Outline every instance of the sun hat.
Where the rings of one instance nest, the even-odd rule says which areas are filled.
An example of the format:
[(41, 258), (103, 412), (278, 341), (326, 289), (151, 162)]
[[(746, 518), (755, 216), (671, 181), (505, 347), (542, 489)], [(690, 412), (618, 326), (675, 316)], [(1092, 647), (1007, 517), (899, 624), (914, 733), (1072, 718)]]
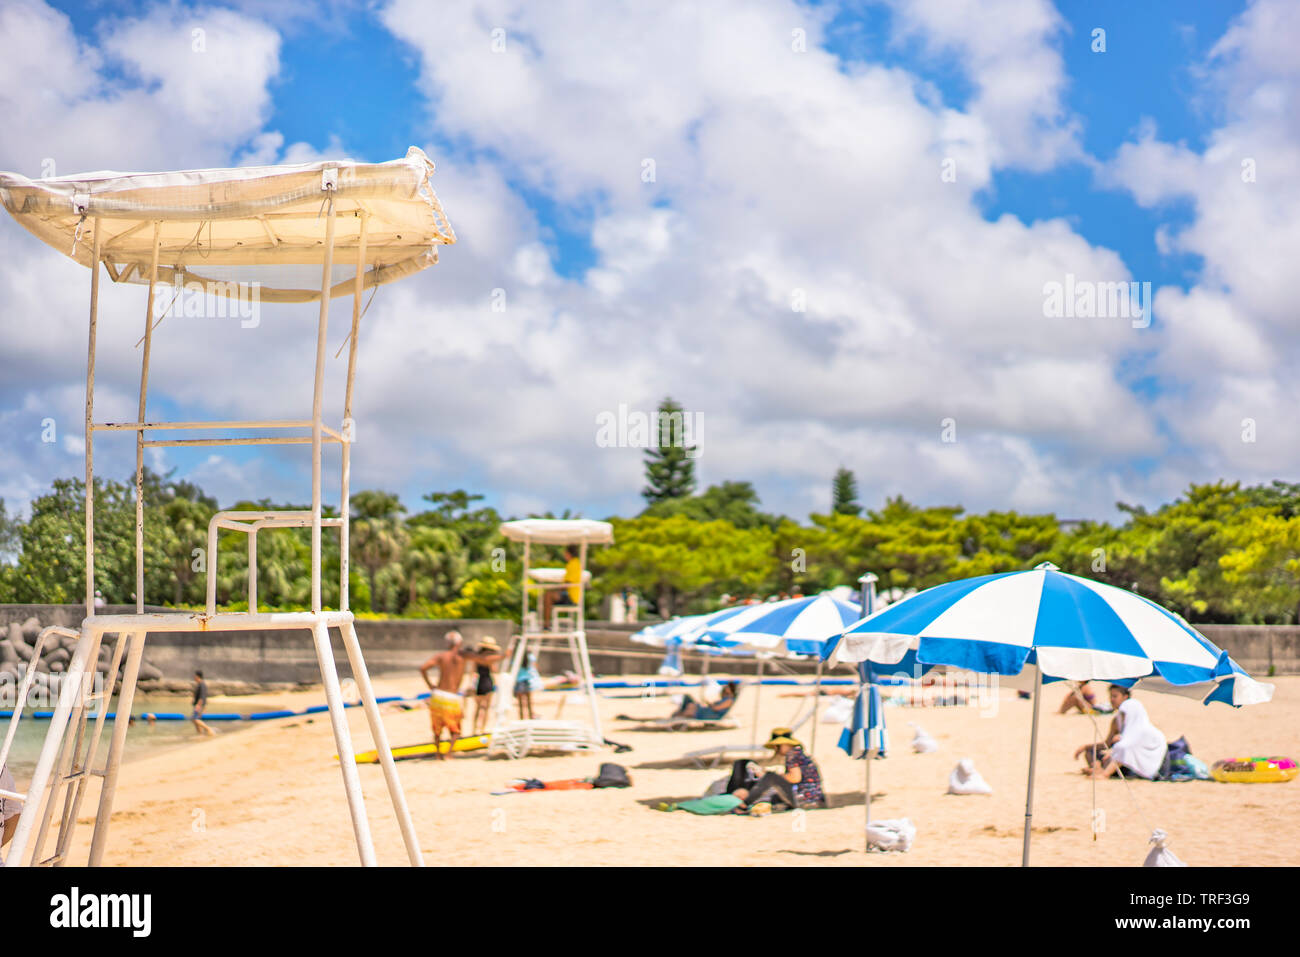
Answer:
[(487, 649), (495, 651), (501, 651), (500, 647), (494, 638), (489, 636), (482, 639), (479, 643), (479, 649)]
[(798, 747), (802, 747), (802, 743), (793, 737), (793, 731), (789, 728), (780, 727), (772, 730), (771, 735), (765, 746), (769, 748), (774, 748), (782, 744), (786, 744)]

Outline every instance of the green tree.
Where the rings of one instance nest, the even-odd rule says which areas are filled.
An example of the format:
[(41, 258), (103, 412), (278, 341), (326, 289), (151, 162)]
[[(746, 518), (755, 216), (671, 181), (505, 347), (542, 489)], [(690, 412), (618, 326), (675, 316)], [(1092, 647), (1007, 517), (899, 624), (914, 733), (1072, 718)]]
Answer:
[(832, 503), (831, 512), (838, 514), (856, 516), (861, 514), (862, 509), (857, 500), (858, 491), (855, 475), (849, 468), (839, 467), (834, 475), (832, 485)]
[(468, 579), (468, 556), (458, 535), (449, 528), (424, 527), (416, 526), (409, 531), (409, 543), (401, 560), (408, 593), (406, 603), (408, 609), (422, 599), (431, 602), (447, 602), (457, 595)]
[(1286, 516), (1265, 508), (1252, 508), (1224, 531), (1223, 540), (1229, 549), (1218, 559), (1225, 582), (1231, 589), (1228, 605), (1241, 619), (1253, 623), (1291, 623), (1300, 621), (1300, 516)]
[(205, 553), (208, 523), (215, 509), (202, 500), (195, 500), (177, 495), (161, 506), (156, 506), (146, 518), (146, 532), (153, 560), (146, 563), (147, 574), (146, 583), (148, 597), (161, 601), (166, 600), (175, 605), (198, 604), (206, 600), (206, 576), (198, 570), (206, 566), (197, 558)]
[(634, 519), (613, 519), (616, 544), (593, 551), (590, 560), (601, 594), (628, 586), (651, 598), (660, 614), (666, 617), (679, 613), (695, 602), (706, 605), (725, 592), (746, 594), (759, 589), (773, 574), (772, 532), (768, 528), (740, 529), (725, 521), (695, 522), (683, 516), (659, 517), (645, 516)]
[(4, 499), (0, 496), (0, 565), (12, 565), (17, 561), (21, 548), (21, 530), (22, 524), (16, 516), (10, 516), (7, 512)]
[(649, 506), (641, 514), (645, 516), (666, 517), (677, 515), (701, 522), (720, 520), (729, 522), (738, 528), (747, 529), (763, 526), (773, 528), (780, 522), (777, 517), (763, 513), (758, 508), (760, 498), (750, 482), (726, 481), (718, 485), (711, 485), (703, 494), (668, 499)]
[(370, 590), (372, 610), (394, 610), (402, 582), (400, 559), (409, 541), (409, 535), (401, 519), (404, 508), (395, 494), (367, 489), (350, 497), (353, 514), (350, 533), (352, 557), (364, 569)]
[(684, 411), (679, 404), (667, 396), (661, 403), (652, 433), (652, 446), (646, 453), (645, 465), (647, 484), (641, 493), (649, 505), (690, 496), (695, 490), (694, 463), (697, 447), (685, 445)]

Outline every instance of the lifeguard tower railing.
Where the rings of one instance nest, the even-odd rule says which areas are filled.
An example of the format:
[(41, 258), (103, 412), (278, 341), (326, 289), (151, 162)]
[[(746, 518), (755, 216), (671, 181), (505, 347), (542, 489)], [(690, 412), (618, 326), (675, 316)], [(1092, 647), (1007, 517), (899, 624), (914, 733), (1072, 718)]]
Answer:
[[(27, 230), (91, 269), (85, 412), (85, 618), (79, 630), (46, 629), (40, 641), (57, 632), (77, 638), (9, 852), (9, 864), (66, 865), (80, 806), (91, 778), (102, 779), (88, 863), (101, 864), (144, 642), (147, 633), (307, 629), (313, 635), (360, 861), (368, 866), (376, 862), (328, 629), (339, 629), (412, 865), (424, 863), (349, 609), (349, 515), (351, 448), (355, 434), (352, 412), (363, 292), (435, 264), (437, 247), (456, 240), (429, 180), (434, 168), (423, 152), (413, 147), (403, 159), (379, 164), (344, 162), (150, 174), (95, 173), (40, 181), (0, 172), (0, 201)], [(255, 303), (319, 302), (310, 418), (230, 421), (164, 421), (147, 418), (147, 402), (153, 337), (168, 312), (154, 313), (160, 284), (168, 281), (208, 295), (246, 296)], [(203, 613), (145, 614), (144, 459), (146, 447), (311, 445), (311, 508), (217, 512), (208, 527), (206, 608)], [(99, 433), (135, 433), (135, 615), (95, 615), (94, 454)], [(94, 403), (101, 266), (114, 282), (148, 283), (137, 419), (123, 422), (95, 422)], [(256, 553), (258, 532), (277, 528), (311, 528), (311, 611), (292, 613), (258, 613)], [(341, 424), (334, 428), (324, 421), (324, 386), (331, 298), (353, 296)], [(248, 535), (248, 612), (221, 612), (216, 604), (217, 534), (220, 528)], [(325, 528), (339, 528), (341, 552), (338, 609), (322, 605), (322, 536)], [(341, 447), (338, 517), (324, 515), (322, 489), (323, 450), (328, 444)], [(95, 767), (99, 739), (118, 667), (125, 660), (107, 759), (102, 769)], [(100, 644), (107, 632), (119, 635), (104, 689), (93, 691)], [(20, 684), (11, 722), (19, 721), (31, 686), (30, 673)], [(211, 365), (194, 371), (215, 384), (227, 379), (226, 370)], [(43, 852), (56, 810), (59, 826), (53, 854)], [(89, 736), (86, 723), (92, 707), (97, 713)], [(197, 431), (236, 434), (179, 437)]]

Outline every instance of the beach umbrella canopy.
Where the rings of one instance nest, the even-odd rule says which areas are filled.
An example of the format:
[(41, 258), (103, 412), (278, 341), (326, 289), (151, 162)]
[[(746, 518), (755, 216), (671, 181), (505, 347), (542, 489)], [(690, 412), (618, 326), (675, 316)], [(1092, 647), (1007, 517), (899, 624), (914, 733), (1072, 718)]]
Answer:
[[(694, 648), (701, 644), (700, 640), (706, 628), (711, 624), (723, 621), (755, 606), (734, 606), (711, 613), (676, 618), (650, 626), (632, 634), (630, 640), (640, 643), (662, 648), (667, 647), (670, 642), (675, 642), (679, 645)], [(704, 641), (705, 651), (718, 647)]]
[(1047, 562), (1033, 569), (954, 581), (913, 595), (850, 626), (839, 641), (828, 642), (822, 654), (836, 660), (888, 664), (900, 662), (912, 650), (920, 666), (948, 666), (985, 674), (1018, 675), (1029, 666), (1035, 680), (1022, 864), (1028, 865), (1040, 692), (1042, 680), (1103, 681), (1200, 697), (1206, 704), (1219, 700), (1237, 706), (1270, 701), (1274, 686), (1258, 682), (1179, 616), (1132, 592), (1061, 572)]
[(1146, 690), (1179, 693), (1238, 706), (1270, 700), (1273, 686), (1255, 681), (1226, 654), (1177, 615), (1133, 592), (1061, 572), (1049, 564), (1030, 570), (964, 579), (930, 588), (859, 621), (826, 646), (824, 655), (840, 660), (894, 664), (912, 650), (921, 666), (943, 665), (987, 674), (1018, 676), (1027, 665), (1035, 665), (1043, 680), (1106, 681)]
[(701, 627), (698, 640), (727, 649), (746, 648), (754, 651), (819, 656), (827, 643), (838, 639), (844, 629), (861, 618), (861, 608), (858, 604), (841, 600), (826, 594), (821, 594), (744, 607), (736, 614), (704, 623)]

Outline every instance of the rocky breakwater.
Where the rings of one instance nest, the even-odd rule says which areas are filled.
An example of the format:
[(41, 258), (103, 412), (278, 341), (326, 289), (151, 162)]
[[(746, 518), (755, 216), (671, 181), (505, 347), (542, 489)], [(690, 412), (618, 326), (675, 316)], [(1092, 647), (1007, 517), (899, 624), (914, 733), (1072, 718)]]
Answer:
[[(58, 684), (58, 680), (67, 670), (76, 646), (76, 639), (58, 635), (49, 636), (36, 657), (36, 647), (42, 628), (40, 621), (33, 616), (20, 623), (10, 623), (0, 639), (0, 687), (7, 704), (12, 704), (14, 693), (35, 655), (36, 659), (32, 693), (34, 701), (40, 701), (46, 692)], [(105, 635), (99, 650), (96, 671), (105, 676), (110, 669), (117, 636), (111, 633)], [(139, 676), (142, 689), (163, 678), (162, 670), (142, 659)], [(115, 688), (120, 684), (121, 674), (126, 664), (124, 653), (114, 680)]]

